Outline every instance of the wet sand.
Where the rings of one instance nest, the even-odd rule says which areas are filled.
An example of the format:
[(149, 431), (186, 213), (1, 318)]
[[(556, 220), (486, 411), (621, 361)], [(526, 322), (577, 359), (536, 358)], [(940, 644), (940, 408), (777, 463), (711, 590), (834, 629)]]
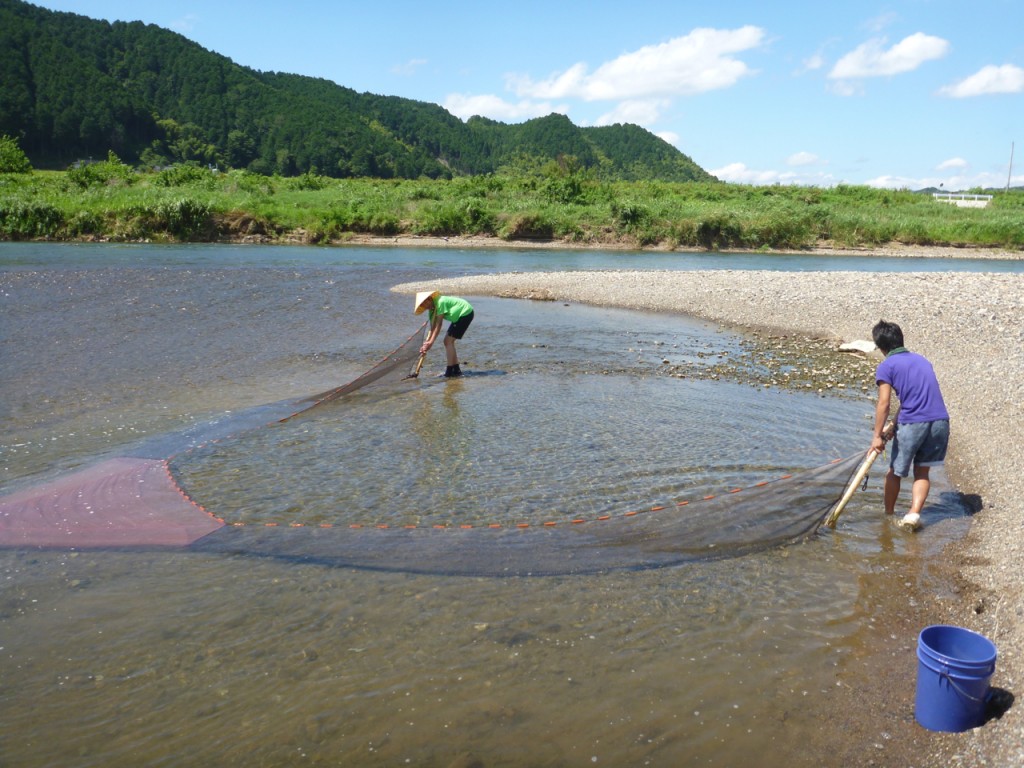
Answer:
[[(424, 285), (400, 285), (392, 290), (407, 293), (428, 288), (463, 295), (489, 295), (552, 300), (687, 314), (745, 331), (792, 337), (807, 336), (841, 342), (870, 339), (871, 326), (881, 318), (901, 324), (909, 347), (932, 360), (951, 414), (952, 434), (947, 469), (951, 479), (976, 510), (968, 534), (926, 565), (928, 574), (865, 574), (862, 600), (871, 619), (863, 626), (865, 652), (837, 672), (837, 706), (822, 715), (822, 727), (837, 732), (836, 764), (920, 766), (1024, 765), (1024, 709), (1020, 701), (1024, 673), (1024, 447), (1017, 434), (1024, 422), (1024, 276), (1004, 273), (884, 273), (830, 272), (796, 273), (719, 270), (713, 271), (617, 271), (526, 273), (474, 276)], [(934, 733), (917, 725), (913, 717), (917, 633), (928, 624), (952, 624), (979, 631), (995, 643), (999, 655), (992, 683), (996, 695), (990, 710), (996, 715), (980, 728), (961, 734)], [(1022, 253), (959, 248), (930, 249), (895, 246), (857, 254), (984, 258), (1024, 258)], [(400, 245), (510, 247), (504, 241), (475, 242), (401, 238)], [(909, 489), (904, 489), (897, 512), (909, 504)], [(827, 247), (818, 253), (848, 253)]]

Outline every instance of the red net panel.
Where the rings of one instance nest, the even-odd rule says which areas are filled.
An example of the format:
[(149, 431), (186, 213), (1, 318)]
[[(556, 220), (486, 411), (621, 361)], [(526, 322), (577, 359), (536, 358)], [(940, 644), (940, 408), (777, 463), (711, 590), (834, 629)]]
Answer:
[(90, 547), (185, 547), (224, 525), (183, 496), (169, 475), (165, 461), (134, 458), (115, 458), (69, 474), (41, 486), (37, 486), (0, 498), (0, 546), (81, 548)]

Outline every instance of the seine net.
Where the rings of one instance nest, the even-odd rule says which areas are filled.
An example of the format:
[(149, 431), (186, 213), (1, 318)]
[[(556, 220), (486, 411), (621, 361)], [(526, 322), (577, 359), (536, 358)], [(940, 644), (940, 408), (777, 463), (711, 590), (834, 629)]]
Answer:
[[(799, 541), (813, 535), (842, 494), (864, 457), (861, 453), (812, 469), (764, 479), (751, 475), (751, 484), (650, 506), (580, 510), (578, 515), (489, 523), (467, 517), (471, 522), (406, 521), (401, 523), (285, 522), (246, 524), (214, 503), (204, 507), (193, 500), (188, 482), (175, 469), (180, 460), (222, 438), (230, 423), (215, 434), (190, 437), (189, 446), (173, 448), (170, 441), (150, 443), (166, 451), (161, 457), (118, 459), (0, 498), (0, 547), (185, 547), (195, 552), (256, 556), (363, 569), (454, 575), (503, 576), (581, 574), (624, 569), (646, 569), (735, 556)], [(410, 396), (417, 386), (430, 387), (429, 382), (400, 385), (415, 369), (425, 325), (373, 367), (348, 384), (259, 414), (263, 421), (242, 421), (240, 430), (251, 435), (300, 417), (315, 423), (314, 409), (329, 402), (353, 415), (368, 404)]]
[(284, 527), (228, 526), (200, 540), (192, 548), (202, 551), (289, 558), (298, 561), (376, 570), (475, 576), (527, 576), (583, 574), (626, 569), (647, 569), (737, 556), (801, 540), (813, 534), (839, 497), (864, 456), (859, 455), (742, 490), (732, 489), (720, 495), (643, 511), (628, 510), (587, 519), (514, 525), (374, 526), (341, 527), (308, 525)]

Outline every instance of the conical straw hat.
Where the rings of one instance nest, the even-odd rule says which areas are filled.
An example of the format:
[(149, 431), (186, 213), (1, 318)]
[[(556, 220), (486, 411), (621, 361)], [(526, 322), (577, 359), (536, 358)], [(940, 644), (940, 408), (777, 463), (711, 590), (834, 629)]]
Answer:
[(441, 295), (439, 291), (434, 291), (432, 292), (417, 292), (415, 299), (415, 305), (414, 314), (421, 314), (425, 309), (424, 304), (427, 300), (432, 298), (436, 300)]

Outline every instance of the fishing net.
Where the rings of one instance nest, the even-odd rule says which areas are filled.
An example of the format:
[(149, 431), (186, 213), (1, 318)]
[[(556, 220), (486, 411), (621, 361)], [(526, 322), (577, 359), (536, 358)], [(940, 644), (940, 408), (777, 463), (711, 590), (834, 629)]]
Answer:
[(195, 543), (194, 550), (292, 559), (296, 561), (378, 570), (474, 576), (532, 576), (583, 574), (625, 569), (645, 569), (737, 556), (801, 540), (814, 533), (841, 493), (864, 456), (860, 454), (815, 469), (759, 483), (748, 489), (729, 489), (721, 495), (681, 501), (671, 507), (631, 510), (590, 518), (513, 525), (367, 526), (344, 527), (299, 525), (286, 527), (228, 526)]
[[(245, 521), (226, 508), (200, 506), (175, 468), (178, 461), (239, 433), (253, 435), (295, 424), (300, 415), (315, 425), (315, 408), (332, 402), (355, 422), (359, 411), (431, 386), (437, 379), (408, 382), (419, 353), (425, 325), (368, 371), (347, 384), (297, 402), (281, 403), (244, 413), (217, 424), (150, 441), (130, 456), (109, 461), (0, 498), (0, 547), (183, 547), (195, 552), (268, 557), (309, 563), (365, 569), (453, 575), (502, 576), (581, 574), (620, 569), (644, 569), (737, 556), (802, 540), (813, 534), (836, 503), (863, 459), (863, 453), (800, 472), (764, 477), (764, 470), (747, 474), (750, 483), (641, 507), (595, 507), (568, 515), (487, 522), (467, 515), (461, 523), (411, 519), (400, 522), (353, 523), (333, 521)], [(287, 468), (298, 477), (299, 467)]]
[(184, 497), (169, 476), (166, 461), (120, 457), (69, 473), (41, 486), (35, 486), (0, 498), (0, 545), (10, 547), (59, 547), (63, 548), (118, 547), (179, 547), (188, 545), (223, 525)]
[(410, 372), (410, 366), (414, 361), (421, 360), (419, 351), (426, 336), (428, 328), (425, 321), (418, 331), (412, 334), (405, 342), (363, 374), (346, 384), (319, 394), (307, 399), (306, 404), (296, 413), (301, 413), (323, 404), (333, 401), (362, 389), (375, 382), (392, 382), (398, 379), (412, 378), (419, 374), (419, 366)]
[(110, 459), (78, 469), (0, 497), (0, 547), (185, 547), (225, 525), (218, 516), (190, 500), (171, 475), (168, 457), (280, 421), (284, 421), (374, 383), (407, 378), (410, 363), (417, 358), (426, 323), (405, 342), (362, 375), (347, 384), (297, 402), (291, 400), (253, 408), (174, 433), (151, 438), (136, 445), (131, 455)]

